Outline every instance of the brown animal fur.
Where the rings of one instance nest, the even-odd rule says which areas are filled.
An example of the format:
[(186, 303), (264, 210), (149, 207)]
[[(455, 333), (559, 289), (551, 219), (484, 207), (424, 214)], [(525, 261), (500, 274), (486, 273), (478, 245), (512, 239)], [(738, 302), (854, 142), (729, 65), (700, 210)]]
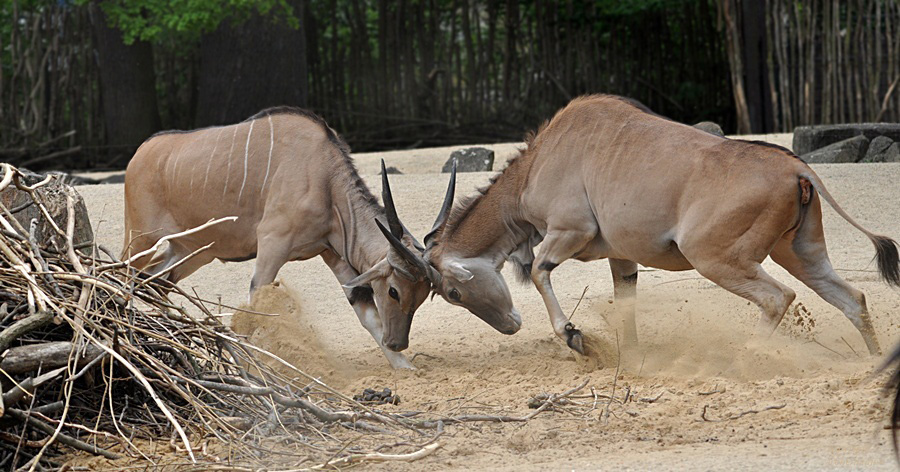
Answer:
[[(134, 267), (153, 273), (168, 271), (167, 277), (177, 282), (214, 259), (227, 261), (257, 258), (251, 290), (271, 282), (285, 262), (321, 256), (334, 272), (365, 327), (374, 335), (394, 367), (412, 367), (403, 355), (392, 351), (405, 349), (413, 313), (429, 294), (430, 282), (421, 279), (411, 280), (408, 276), (413, 270), (393, 250), (374, 222), (387, 220), (386, 213), (361, 179), (349, 155), (349, 147), (320, 117), (304, 109), (280, 107), (264, 110), (239, 124), (182, 132), (165, 132), (152, 136), (137, 150), (126, 171), (125, 194), (126, 201), (125, 222), (126, 230), (123, 258), (152, 247), (161, 237), (194, 228), (215, 217), (238, 216), (237, 222), (218, 224), (200, 232), (170, 241), (167, 250), (135, 260)], [(212, 247), (180, 265), (175, 263), (212, 241)], [(363, 297), (357, 288), (370, 288), (381, 311), (376, 309), (371, 297)], [(402, 244), (417, 253), (411, 236), (405, 233)], [(399, 292), (399, 301), (388, 295), (391, 286)]]
[[(550, 271), (566, 259), (593, 260), (609, 257), (617, 298), (625, 307), (625, 340), (637, 342), (632, 300), (638, 264), (670, 270), (694, 269), (723, 287), (757, 304), (761, 308), (760, 332), (767, 335), (776, 328), (795, 293), (766, 274), (759, 264), (769, 256), (839, 309), (858, 327), (872, 354), (880, 351), (861, 293), (845, 283), (832, 269), (825, 250), (820, 203), (811, 187), (845, 219), (868, 236), (876, 246), (880, 271), (888, 283), (900, 285), (896, 242), (866, 231), (838, 206), (815, 173), (789, 150), (766, 143), (721, 138), (656, 115), (633, 101), (609, 95), (591, 95), (574, 99), (528, 141), (526, 149), (480, 194), (457, 208), (425, 255), (444, 278), (439, 291), (446, 297), (451, 291), (458, 300), (448, 300), (463, 306), (504, 332), (514, 331), (515, 313), (498, 268), (510, 257), (531, 269), (531, 277), (545, 301), (556, 333), (578, 351), (581, 336), (562, 312), (550, 285)], [(539, 254), (535, 258), (530, 248), (543, 239)]]

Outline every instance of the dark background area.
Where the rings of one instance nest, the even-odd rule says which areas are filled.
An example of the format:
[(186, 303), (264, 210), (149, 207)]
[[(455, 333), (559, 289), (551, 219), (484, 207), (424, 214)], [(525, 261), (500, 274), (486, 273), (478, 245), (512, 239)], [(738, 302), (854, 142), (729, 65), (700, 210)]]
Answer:
[(33, 168), (123, 168), (141, 141), (161, 129), (187, 129), (238, 122), (271, 105), (297, 105), (317, 111), (358, 151), (517, 140), (573, 98), (585, 93), (613, 93), (636, 98), (660, 114), (682, 122), (716, 121), (729, 133), (789, 132), (797, 125), (873, 121), (900, 121), (900, 0), (597, 0), (528, 1), (512, 0), (198, 0), (190, 3), (155, 0), (0, 0), (0, 160)]

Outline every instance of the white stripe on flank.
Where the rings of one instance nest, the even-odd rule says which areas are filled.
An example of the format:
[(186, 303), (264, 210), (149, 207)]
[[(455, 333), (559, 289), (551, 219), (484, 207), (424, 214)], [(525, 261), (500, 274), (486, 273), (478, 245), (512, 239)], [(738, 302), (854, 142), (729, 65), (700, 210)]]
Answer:
[(594, 134), (598, 125), (599, 125), (600, 120), (599, 118), (595, 118), (593, 127), (591, 133), (586, 136), (585, 142), (584, 146), (582, 150), (582, 156), (585, 156), (589, 146), (593, 140)]
[(189, 185), (190, 191), (190, 195), (193, 196), (194, 187), (193, 186), (194, 179), (196, 175), (197, 158), (192, 160), (193, 166), (191, 167), (190, 174), (190, 180)]
[(231, 148), (228, 155), (228, 164), (226, 173), (226, 177), (225, 184), (223, 190), (223, 197), (227, 191), (230, 174), (231, 163), (232, 159), (231, 158), (234, 148), (236, 134), (238, 125), (234, 125), (233, 131), (233, 135), (232, 139)]
[(269, 175), (271, 162), (272, 154), (274, 146), (274, 130), (271, 115), (268, 115), (268, 120), (270, 127), (270, 147), (269, 151), (267, 164), (265, 177), (261, 189), (261, 196), (263, 192)]
[(253, 126), (256, 120), (250, 122), (250, 127), (248, 132), (247, 139), (245, 146), (245, 151), (244, 172), (243, 179), (241, 187), (239, 194), (238, 203), (240, 203), (241, 198), (245, 185), (247, 177), (248, 165), (249, 145), (252, 133)]
[(181, 154), (184, 145), (178, 147), (174, 153), (174, 159), (170, 157), (169, 162), (172, 162), (172, 170), (173, 171), (169, 172), (168, 167), (169, 167), (168, 162), (165, 168), (166, 174), (169, 175), (169, 186), (174, 187), (175, 176), (175, 172), (177, 168), (177, 161)]
[(205, 176), (203, 188), (203, 192), (205, 192), (207, 185), (209, 173), (212, 161), (215, 157), (215, 155), (221, 135), (225, 127), (221, 128), (217, 136), (213, 150), (210, 155), (207, 166)]
[(178, 162), (180, 158), (183, 153), (183, 145), (179, 150), (178, 154), (176, 156), (175, 161), (174, 159), (173, 169), (170, 181), (171, 181), (171, 186), (174, 187), (176, 178), (177, 176), (177, 170)]

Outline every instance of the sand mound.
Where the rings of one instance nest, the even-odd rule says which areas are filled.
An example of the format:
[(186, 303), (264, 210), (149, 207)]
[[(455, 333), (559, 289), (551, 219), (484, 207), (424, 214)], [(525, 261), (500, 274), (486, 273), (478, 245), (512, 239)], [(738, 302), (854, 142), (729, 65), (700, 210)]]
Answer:
[[(237, 311), (231, 321), (231, 327), (238, 334), (247, 336), (250, 342), (277, 355), (311, 375), (330, 379), (347, 377), (346, 370), (326, 344), (320, 341), (320, 337), (302, 309), (301, 299), (297, 292), (279, 281), (261, 288), (255, 293), (251, 303), (240, 307), (256, 312), (274, 315), (269, 316), (243, 311)], [(277, 362), (269, 362), (272, 367), (289, 376), (297, 375)]]

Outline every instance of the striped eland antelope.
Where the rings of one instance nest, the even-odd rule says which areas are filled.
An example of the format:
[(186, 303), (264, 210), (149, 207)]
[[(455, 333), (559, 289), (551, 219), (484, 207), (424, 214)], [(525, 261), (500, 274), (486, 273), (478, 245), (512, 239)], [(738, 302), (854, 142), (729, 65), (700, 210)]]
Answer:
[[(634, 302), (639, 265), (675, 271), (694, 269), (723, 288), (755, 303), (760, 308), (759, 335), (769, 336), (781, 321), (796, 293), (764, 272), (761, 263), (769, 257), (843, 313), (861, 333), (870, 353), (881, 353), (863, 295), (835, 274), (828, 257), (823, 230), (821, 200), (825, 200), (847, 222), (865, 234), (875, 244), (879, 272), (888, 284), (900, 287), (897, 242), (866, 230), (843, 211), (811, 168), (786, 149), (764, 143), (727, 139), (660, 117), (638, 103), (620, 97), (601, 95), (576, 98), (527, 140), (527, 146), (482, 193), (451, 210), (454, 189), (452, 181), (433, 230), (426, 236), (424, 257), (440, 275), (434, 287), (450, 303), (464, 307), (503, 333), (515, 333), (521, 323), (500, 270), (506, 260), (513, 260), (523, 278), (532, 280), (544, 300), (555, 333), (573, 349), (583, 354), (583, 337), (562, 311), (551, 286), (550, 272), (569, 258), (584, 261), (608, 258), (612, 274), (615, 298), (627, 343), (637, 343)], [(542, 241), (536, 257), (532, 249)]]
[[(125, 183), (125, 241), (122, 259), (152, 247), (162, 237), (197, 227), (215, 217), (238, 216), (236, 221), (210, 226), (202, 231), (172, 239), (166, 249), (134, 260), (135, 267), (153, 275), (166, 270), (168, 279), (176, 283), (212, 260), (239, 261), (257, 258), (250, 287), (250, 295), (259, 287), (271, 283), (285, 262), (321, 256), (337, 278), (361, 322), (378, 343), (393, 368), (414, 368), (401, 351), (406, 348), (413, 314), (431, 291), (426, 268), (421, 257), (422, 248), (401, 224), (395, 210), (386, 173), (382, 172), (384, 209), (374, 198), (360, 177), (349, 155), (349, 148), (323, 120), (311, 112), (292, 107), (276, 107), (261, 112), (239, 124), (195, 130), (158, 133), (142, 144), (127, 167)], [(184, 262), (185, 257), (212, 242), (212, 246)]]

